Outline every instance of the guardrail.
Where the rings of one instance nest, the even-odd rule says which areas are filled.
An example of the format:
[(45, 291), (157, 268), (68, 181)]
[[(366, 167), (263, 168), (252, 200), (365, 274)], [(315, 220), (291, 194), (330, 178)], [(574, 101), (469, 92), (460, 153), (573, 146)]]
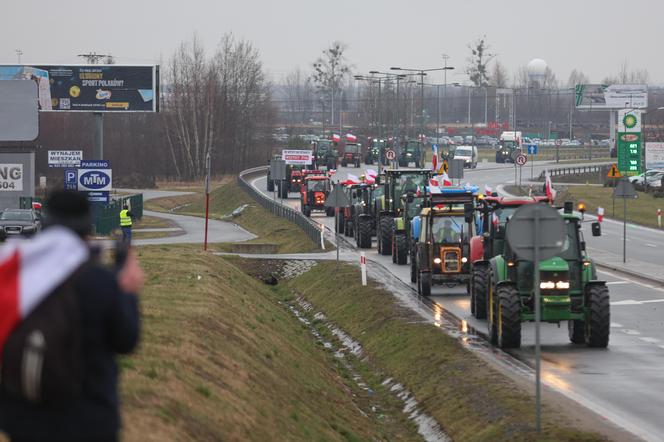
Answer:
[[(587, 173), (596, 173), (606, 175), (611, 167), (611, 164), (605, 164), (601, 165), (591, 165), (579, 166), (556, 168), (548, 170), (549, 174), (552, 178), (559, 176), (575, 175)], [(539, 180), (545, 180), (546, 171), (542, 171), (539, 176)]]
[(281, 217), (293, 222), (301, 228), (310, 238), (314, 243), (320, 246), (321, 228), (319, 225), (298, 211), (283, 205), (267, 196), (253, 187), (245, 178), (249, 176), (258, 174), (267, 170), (268, 166), (261, 166), (255, 168), (244, 170), (238, 176), (238, 182), (239, 186), (249, 193), (257, 202), (277, 216)]

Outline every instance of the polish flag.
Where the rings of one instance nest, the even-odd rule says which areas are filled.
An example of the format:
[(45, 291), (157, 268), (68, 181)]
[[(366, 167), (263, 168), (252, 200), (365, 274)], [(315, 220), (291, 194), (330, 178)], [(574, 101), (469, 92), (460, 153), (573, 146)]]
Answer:
[(551, 203), (553, 203), (556, 197), (556, 192), (552, 185), (551, 178), (548, 170), (546, 170), (545, 175), (545, 192)]
[(341, 139), (340, 135), (334, 134), (332, 136), (332, 141), (337, 142), (339, 142)]
[(354, 135), (350, 133), (349, 133), (347, 134), (346, 135), (346, 140), (351, 142), (355, 142), (357, 141), (357, 137)]
[(485, 196), (491, 196), (493, 191), (492, 188), (492, 187), (487, 184), (485, 184), (484, 192)]
[(364, 181), (368, 184), (374, 184), (375, 182), (375, 177), (367, 174), (365, 177)]
[(443, 181), (443, 186), (452, 186), (453, 183), (452, 182), (448, 176), (449, 175), (445, 172), (441, 175), (442, 183)]
[(377, 177), (378, 173), (374, 169), (368, 168), (365, 173), (366, 173), (367, 176)]
[(438, 181), (435, 176), (433, 179), (432, 177), (429, 181), (430, 186), (437, 187), (439, 186), (439, 181)]
[(51, 227), (30, 240), (10, 241), (0, 249), (0, 353), (4, 348), (5, 342), (17, 324), (26, 317), (51, 293), (88, 259), (88, 248), (78, 236), (64, 227)]
[(416, 196), (419, 197), (421, 196), (422, 192), (421, 186), (419, 185), (418, 184), (416, 191)]
[(600, 223), (603, 221), (604, 213), (604, 208), (602, 207), (598, 207), (597, 212), (597, 218)]
[(494, 226), (498, 226), (500, 222), (499, 218), (495, 213), (492, 213), (492, 222)]
[(361, 182), (359, 178), (355, 175), (348, 173), (347, 176), (347, 181), (351, 181), (353, 183), (359, 183)]
[(436, 144), (432, 144), (432, 170), (435, 171), (438, 169), (438, 145)]

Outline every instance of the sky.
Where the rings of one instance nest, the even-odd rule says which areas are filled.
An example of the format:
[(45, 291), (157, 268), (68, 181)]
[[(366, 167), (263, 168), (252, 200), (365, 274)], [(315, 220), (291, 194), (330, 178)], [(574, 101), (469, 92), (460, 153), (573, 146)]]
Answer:
[[(321, 51), (337, 39), (347, 45), (346, 56), (355, 73), (367, 73), (371, 70), (386, 70), (393, 66), (421, 69), (443, 67), (442, 53), (450, 56), (448, 64), (456, 69), (446, 77), (448, 82), (464, 82), (468, 78), (462, 73), (469, 55), (468, 44), (483, 36), (510, 75), (534, 58), (543, 58), (561, 81), (566, 82), (571, 69), (582, 70), (594, 83), (617, 73), (625, 60), (629, 69), (648, 69), (652, 84), (664, 85), (664, 61), (660, 48), (664, 35), (661, 21), (664, 11), (664, 2), (657, 0), (559, 0), (546, 2), (539, 0), (327, 0), (118, 0), (98, 2), (34, 0), (30, 2), (6, 0), (0, 10), (0, 65), (17, 63), (16, 49), (22, 50), (21, 64), (60, 64), (83, 63), (77, 54), (90, 52), (111, 53), (120, 64), (158, 63), (169, 58), (180, 43), (197, 34), (209, 52), (213, 52), (222, 35), (229, 32), (254, 44), (271, 78), (277, 82), (296, 67), (308, 70)], [(429, 82), (443, 82), (442, 72), (429, 76)]]

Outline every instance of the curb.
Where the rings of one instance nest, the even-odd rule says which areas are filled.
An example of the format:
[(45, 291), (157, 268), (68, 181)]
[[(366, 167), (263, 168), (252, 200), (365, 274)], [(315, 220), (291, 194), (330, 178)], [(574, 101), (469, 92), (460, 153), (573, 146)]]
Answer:
[(664, 279), (658, 278), (638, 272), (624, 269), (613, 264), (610, 264), (593, 259), (594, 263), (600, 268), (612, 271), (622, 275), (644, 280), (653, 283), (657, 285), (664, 286)]

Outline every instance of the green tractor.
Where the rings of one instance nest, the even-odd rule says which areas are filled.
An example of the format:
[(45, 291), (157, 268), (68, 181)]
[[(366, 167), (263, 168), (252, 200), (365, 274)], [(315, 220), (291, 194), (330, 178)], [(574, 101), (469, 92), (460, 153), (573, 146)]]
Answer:
[(358, 248), (371, 248), (372, 244), (372, 237), (375, 233), (376, 229), (376, 218), (373, 208), (375, 207), (374, 200), (382, 194), (383, 188), (380, 186), (368, 184), (361, 184), (353, 190), (354, 195), (351, 203), (353, 206), (352, 214), (353, 230), (354, 237)]
[(401, 206), (403, 209), (398, 212), (398, 217), (395, 218), (391, 245), (392, 247), (392, 262), (401, 265), (406, 265), (413, 246), (411, 239), (411, 227), (413, 218), (419, 215), (422, 208), (425, 202), (425, 192), (421, 189), (414, 192), (409, 189), (406, 194), (401, 196)]
[(325, 166), (328, 171), (337, 168), (337, 164), (339, 155), (338, 151), (337, 144), (331, 140), (318, 140), (315, 145), (315, 161), (317, 170)]
[(376, 199), (376, 207), (377, 221), (376, 232), (378, 243), (378, 252), (383, 255), (393, 254), (393, 247), (394, 241), (400, 241), (398, 250), (405, 250), (405, 259), (407, 259), (408, 251), (407, 247), (408, 239), (401, 234), (394, 238), (394, 232), (404, 209), (402, 196), (411, 193), (423, 192), (426, 186), (428, 186), (432, 171), (424, 169), (407, 170), (403, 169), (390, 169), (385, 171), (384, 177), (381, 176), (381, 183), (383, 187), (382, 195)]
[(407, 140), (402, 147), (400, 155), (398, 159), (398, 163), (400, 167), (409, 167), (412, 162), (415, 168), (420, 168), (424, 167), (424, 154), (423, 143), (417, 140)]
[(369, 165), (374, 164), (385, 164), (385, 149), (387, 148), (387, 144), (385, 140), (381, 139), (373, 139), (368, 147), (367, 152), (365, 158), (365, 164)]
[(430, 296), (432, 284), (447, 285), (451, 287), (457, 284), (464, 284), (469, 292), (471, 272), (470, 253), (470, 242), (475, 230), (474, 214), (476, 197), (478, 188), (474, 186), (441, 187), (437, 192), (428, 195), (420, 214), (413, 219), (412, 226), (411, 271), (411, 282), (417, 283), (418, 293), (424, 296)]
[[(610, 329), (610, 315), (609, 292), (605, 282), (598, 280), (594, 263), (589, 258), (581, 230), (584, 213), (574, 212), (572, 203), (566, 203), (561, 213), (565, 222), (567, 235), (562, 251), (552, 258), (540, 261), (537, 266), (540, 276), (540, 312), (542, 322), (557, 323), (568, 321), (569, 338), (572, 343), (604, 348), (608, 345)], [(521, 322), (535, 321), (533, 278), (534, 264), (517, 256), (506, 240), (503, 245), (503, 251), (489, 259), (489, 276), (487, 284), (486, 305), (488, 332), (491, 343), (503, 348), (518, 348), (521, 344)], [(593, 223), (592, 230), (593, 236), (598, 236), (602, 233), (599, 223)]]

